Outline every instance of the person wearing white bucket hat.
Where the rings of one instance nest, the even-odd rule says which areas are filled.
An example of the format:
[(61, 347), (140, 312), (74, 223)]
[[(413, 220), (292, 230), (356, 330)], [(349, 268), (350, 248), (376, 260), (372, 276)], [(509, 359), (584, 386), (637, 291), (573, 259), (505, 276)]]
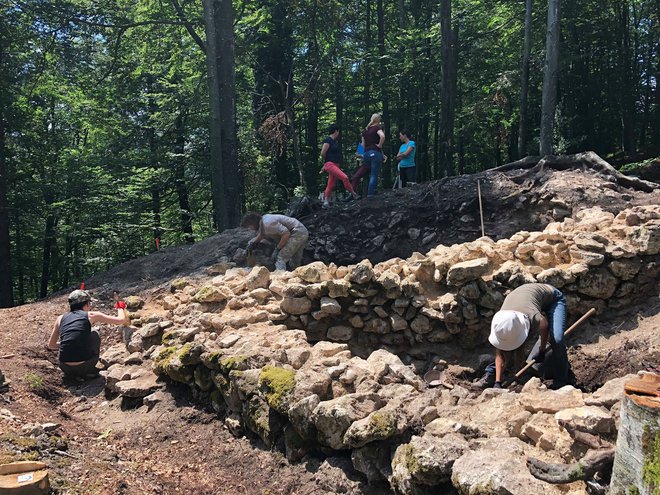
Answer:
[(559, 388), (568, 383), (569, 369), (566, 348), (563, 338), (566, 320), (566, 300), (559, 290), (548, 284), (531, 283), (520, 286), (507, 295), (501, 309), (493, 316), (489, 341), (496, 349), (495, 362), (486, 367), (486, 374), (475, 384), (479, 388), (501, 388), (502, 378), (508, 355), (512, 351), (521, 351), (531, 332), (540, 334), (540, 350), (533, 353), (529, 359), (539, 363), (544, 362), (546, 346), (549, 340), (552, 350), (553, 388)]

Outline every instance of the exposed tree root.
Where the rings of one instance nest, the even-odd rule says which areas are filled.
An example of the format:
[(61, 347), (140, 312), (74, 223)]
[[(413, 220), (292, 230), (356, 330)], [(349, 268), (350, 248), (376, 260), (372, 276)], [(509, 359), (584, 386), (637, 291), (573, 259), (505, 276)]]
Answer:
[(571, 155), (564, 155), (560, 156), (548, 155), (543, 157), (533, 156), (529, 156), (515, 162), (509, 163), (493, 169), (491, 171), (502, 172), (517, 169), (532, 169), (537, 167), (541, 170), (546, 167), (552, 168), (558, 170), (566, 170), (580, 167), (584, 168), (588, 167), (602, 174), (612, 178), (613, 181), (619, 185), (641, 191), (648, 192), (654, 191), (658, 186), (652, 182), (647, 181), (632, 177), (627, 176), (619, 172), (607, 162), (595, 153), (590, 151)]
[(578, 462), (570, 464), (557, 464), (549, 463), (533, 458), (527, 459), (527, 466), (531, 474), (538, 479), (553, 484), (565, 484), (580, 480), (588, 480), (594, 477), (596, 473), (611, 469), (614, 457), (614, 448), (591, 450), (581, 459)]

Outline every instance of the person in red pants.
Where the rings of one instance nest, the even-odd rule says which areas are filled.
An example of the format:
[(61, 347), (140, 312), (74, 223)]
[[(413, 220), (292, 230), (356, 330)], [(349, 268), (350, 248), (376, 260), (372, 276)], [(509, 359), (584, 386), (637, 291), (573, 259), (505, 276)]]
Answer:
[(341, 149), (337, 141), (340, 133), (339, 126), (332, 124), (328, 130), (329, 135), (324, 141), (321, 150), (321, 157), (324, 164), (319, 173), (328, 172), (328, 181), (324, 193), (323, 208), (326, 209), (330, 206), (329, 200), (333, 190), (336, 180), (340, 180), (353, 197), (357, 199), (358, 197), (346, 174), (341, 170), (340, 165), (342, 161)]

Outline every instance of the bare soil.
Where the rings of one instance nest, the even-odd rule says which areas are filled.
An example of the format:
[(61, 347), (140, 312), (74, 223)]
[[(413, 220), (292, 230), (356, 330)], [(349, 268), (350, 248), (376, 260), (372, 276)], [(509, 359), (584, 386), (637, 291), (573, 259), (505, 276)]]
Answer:
[[(172, 386), (165, 393), (166, 399), (149, 410), (106, 397), (102, 377), (84, 383), (64, 381), (56, 363), (56, 355), (44, 348), (54, 319), (66, 309), (65, 296), (61, 295), (29, 305), (0, 310), (0, 369), (11, 382), (6, 392), (0, 392), (0, 463), (25, 459), (40, 459), (48, 464), (55, 494), (277, 494), (300, 495), (343, 493), (379, 495), (391, 492), (384, 486), (369, 486), (347, 468), (348, 459), (333, 458), (322, 467), (322, 455), (291, 465), (280, 452), (267, 450), (256, 438), (234, 438), (214, 412), (194, 402), (187, 388)], [(306, 256), (343, 263), (362, 257), (374, 258), (409, 255), (413, 251), (426, 251), (439, 242), (448, 243), (470, 241), (480, 236), (475, 176), (420, 185), (413, 189), (387, 193), (378, 198), (337, 206), (324, 213), (311, 204), (303, 221), (311, 228), (310, 249)], [(645, 193), (604, 185), (610, 181), (587, 171), (548, 171), (532, 176), (528, 172), (495, 173), (483, 186), (487, 235), (504, 238), (519, 230), (537, 230), (553, 219), (553, 209), (562, 202), (573, 212), (596, 203), (611, 211), (658, 200), (657, 192)], [(656, 294), (628, 312), (590, 320), (569, 339), (569, 356), (579, 387), (591, 392), (610, 379), (660, 364), (660, 307)], [(240, 228), (217, 235), (196, 245), (169, 248), (148, 257), (132, 260), (86, 281), (100, 299), (97, 309), (111, 313), (111, 290), (148, 296), (168, 279), (197, 272), (224, 256), (241, 260), (240, 249), (252, 235)], [(27, 441), (21, 427), (27, 423), (51, 423), (61, 425), (48, 448)], [(468, 371), (458, 378), (467, 382), (476, 373), (475, 356), (492, 351), (486, 348), (455, 357), (453, 365)], [(104, 327), (102, 349), (122, 340), (118, 330)], [(381, 233), (385, 238), (381, 249), (368, 242)], [(146, 315), (157, 308), (147, 307), (143, 311)], [(436, 235), (424, 245), (423, 238)], [(324, 240), (332, 238), (333, 249)]]

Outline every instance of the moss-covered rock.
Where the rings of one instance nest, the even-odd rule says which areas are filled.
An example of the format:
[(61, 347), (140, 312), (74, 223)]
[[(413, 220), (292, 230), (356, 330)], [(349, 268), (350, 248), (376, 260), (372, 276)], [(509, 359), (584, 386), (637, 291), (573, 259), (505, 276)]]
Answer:
[(129, 296), (124, 299), (124, 301), (126, 304), (126, 308), (129, 310), (137, 310), (143, 307), (144, 303), (144, 301), (141, 297), (137, 296)]
[(194, 295), (193, 300), (197, 302), (203, 303), (207, 303), (222, 302), (233, 296), (232, 291), (228, 287), (222, 286), (216, 286), (208, 285), (203, 287)]
[(201, 357), (202, 363), (208, 368), (212, 370), (219, 370), (220, 368), (219, 361), (223, 359), (226, 355), (224, 350), (215, 350), (203, 353)]
[(259, 385), (260, 389), (265, 395), (266, 400), (269, 406), (282, 414), (286, 414), (291, 396), (295, 386), (295, 371), (288, 369), (272, 366), (265, 366), (261, 371), (259, 378)]
[(228, 376), (231, 371), (244, 371), (249, 369), (250, 365), (249, 358), (243, 355), (236, 355), (222, 358), (218, 361), (219, 370), (223, 373)]
[(394, 411), (390, 410), (380, 410), (372, 413), (367, 417), (352, 424), (347, 431), (344, 437), (344, 442), (348, 445), (354, 448), (363, 446), (373, 441), (384, 440), (391, 437), (397, 433), (397, 417)]
[(188, 280), (185, 278), (180, 278), (173, 280), (170, 285), (170, 288), (171, 292), (179, 291), (184, 289), (186, 286), (190, 285)]
[(246, 427), (259, 436), (268, 448), (272, 447), (276, 442), (278, 438), (282, 435), (284, 423), (282, 416), (270, 408), (264, 399), (254, 394), (249, 400), (243, 402), (242, 415)]
[(194, 370), (196, 365), (201, 363), (201, 355), (204, 351), (204, 346), (195, 342), (191, 342), (180, 347), (172, 346), (164, 348), (158, 353), (154, 359), (154, 371), (159, 374), (165, 374), (175, 381), (188, 384), (194, 384)]

